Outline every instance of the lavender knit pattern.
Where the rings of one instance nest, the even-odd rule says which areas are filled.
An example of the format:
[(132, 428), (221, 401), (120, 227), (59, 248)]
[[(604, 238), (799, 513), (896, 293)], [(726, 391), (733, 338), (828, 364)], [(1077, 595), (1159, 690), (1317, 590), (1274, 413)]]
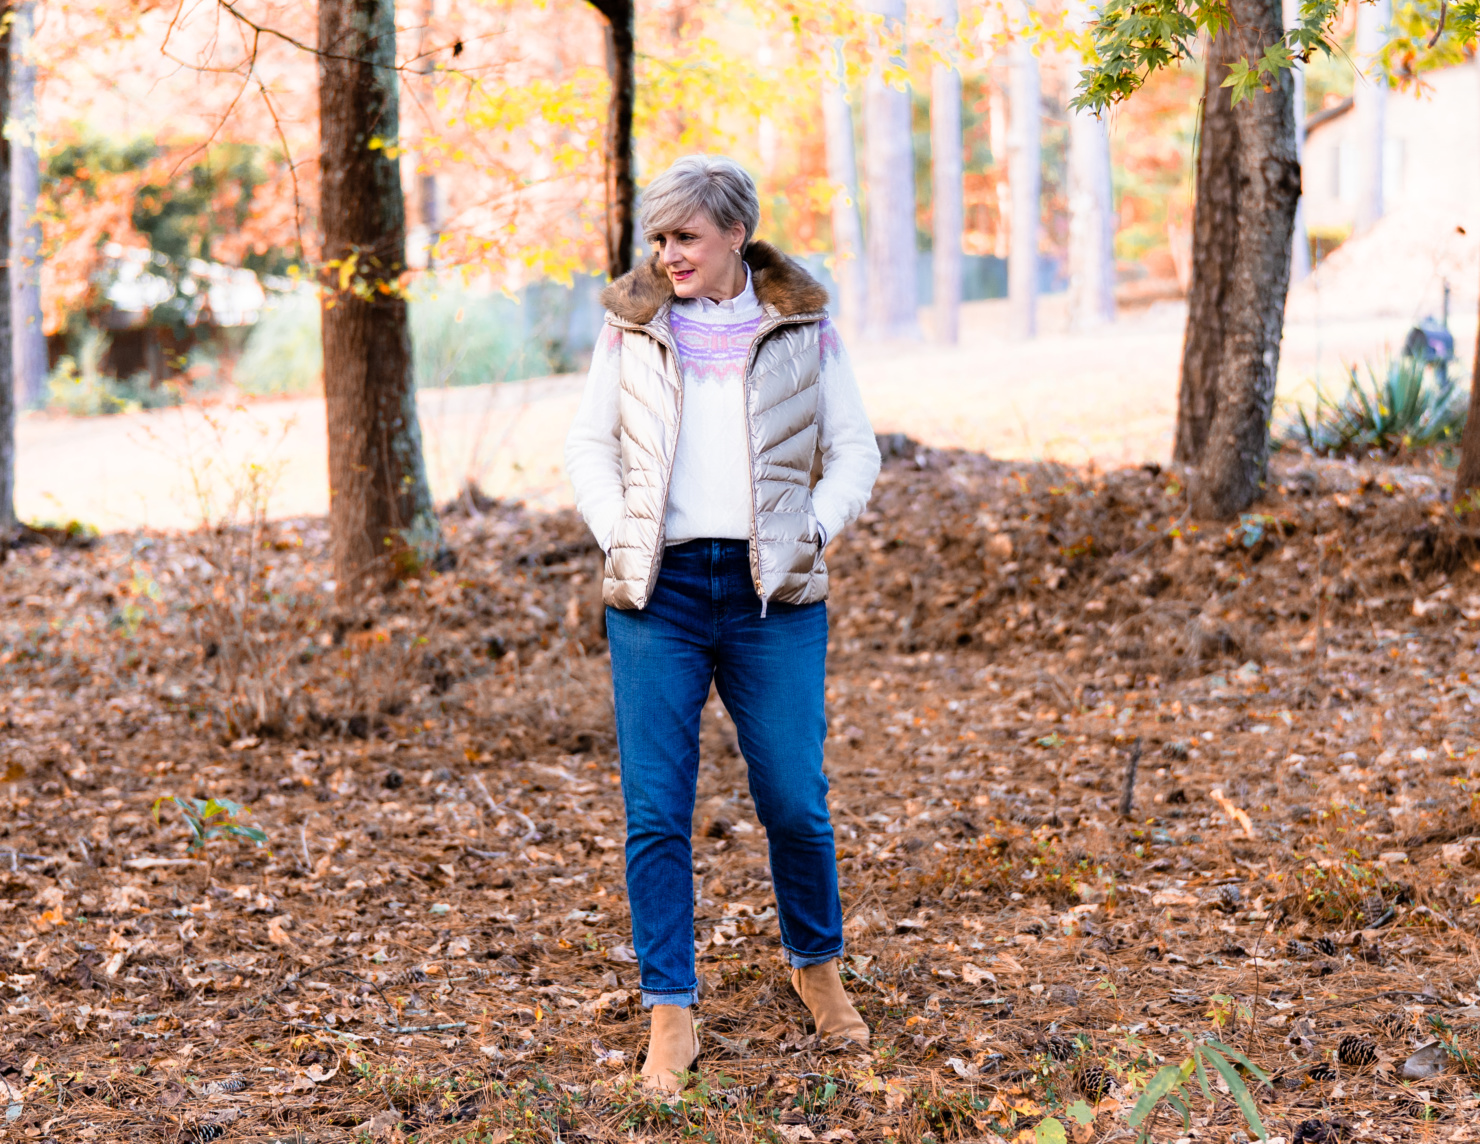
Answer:
[(743, 372), (751, 346), (762, 320), (761, 314), (739, 322), (710, 322), (674, 309), (670, 316), (670, 328), (674, 337), (685, 380), (699, 383), (737, 381)]

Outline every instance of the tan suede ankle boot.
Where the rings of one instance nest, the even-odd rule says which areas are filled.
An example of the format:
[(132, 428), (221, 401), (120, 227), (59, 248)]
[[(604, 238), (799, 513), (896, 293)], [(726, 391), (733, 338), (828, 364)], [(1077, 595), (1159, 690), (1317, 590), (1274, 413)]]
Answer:
[(856, 1043), (861, 1047), (868, 1047), (870, 1035), (868, 1027), (844, 991), (838, 961), (834, 960), (821, 964), (792, 970), (793, 987), (812, 1014), (818, 1036), (841, 1036)]
[(674, 1005), (654, 1005), (651, 1011), (651, 1026), (648, 1050), (641, 1072), (643, 1087), (653, 1092), (676, 1093), (683, 1087), (678, 1073), (692, 1070), (697, 1061), (700, 1045), (691, 1009)]

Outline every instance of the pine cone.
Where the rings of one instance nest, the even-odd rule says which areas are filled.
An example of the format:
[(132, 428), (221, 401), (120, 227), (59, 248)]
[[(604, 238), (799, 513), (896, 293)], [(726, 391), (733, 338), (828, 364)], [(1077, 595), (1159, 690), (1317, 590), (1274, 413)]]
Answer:
[(1285, 945), (1285, 953), (1288, 958), (1295, 960), (1301, 960), (1311, 957), (1312, 949), (1308, 943), (1294, 939), (1288, 939)]
[(1397, 1007), (1381, 1015), (1377, 1021), (1379, 1028), (1387, 1035), (1394, 1038), (1401, 1038), (1409, 1028), (1409, 1017), (1405, 1008)]
[(250, 1083), (246, 1077), (240, 1074), (233, 1074), (221, 1080), (209, 1082), (200, 1087), (202, 1094), (206, 1096), (235, 1093), (247, 1088)]
[(1322, 936), (1314, 940), (1313, 945), (1316, 951), (1322, 955), (1328, 957), (1335, 956), (1337, 951), (1337, 947), (1334, 939), (1328, 936)]
[(1381, 894), (1374, 894), (1367, 897), (1363, 902), (1361, 908), (1361, 915), (1365, 928), (1372, 928), (1380, 925), (1383, 921), (1388, 919), (1390, 907)]
[(1351, 1068), (1359, 1068), (1372, 1064), (1376, 1058), (1376, 1048), (1373, 1042), (1361, 1034), (1349, 1034), (1342, 1039), (1337, 1048), (1337, 1060), (1341, 1065)]
[(1077, 1082), (1080, 1092), (1093, 1101), (1098, 1101), (1107, 1095), (1113, 1082), (1111, 1077), (1100, 1065), (1088, 1064), (1078, 1073)]
[(1338, 1144), (1342, 1137), (1340, 1128), (1331, 1122), (1315, 1119), (1309, 1119), (1299, 1123), (1291, 1144)]
[(1074, 1040), (1056, 1035), (1046, 1038), (1046, 1050), (1053, 1059), (1063, 1062), (1073, 1061), (1079, 1054), (1079, 1046)]
[(1328, 1062), (1321, 1061), (1313, 1064), (1306, 1074), (1309, 1080), (1316, 1082), (1322, 1082), (1334, 1080), (1336, 1075), (1335, 1070)]
[(1242, 901), (1240, 888), (1236, 885), (1225, 885), (1220, 888), (1219, 895), (1219, 908), (1228, 913), (1236, 912)]
[(428, 979), (426, 973), (418, 967), (413, 966), (399, 971), (387, 972), (376, 984), (386, 987), (398, 987), (422, 983)]

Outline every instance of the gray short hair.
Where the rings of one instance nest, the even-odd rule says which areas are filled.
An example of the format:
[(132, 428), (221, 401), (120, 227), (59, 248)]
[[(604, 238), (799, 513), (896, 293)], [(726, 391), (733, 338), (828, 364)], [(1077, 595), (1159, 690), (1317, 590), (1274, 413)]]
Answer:
[(648, 185), (641, 197), (640, 218), (644, 238), (650, 242), (660, 233), (680, 228), (697, 211), (702, 211), (722, 231), (738, 223), (745, 228), (744, 244), (749, 245), (759, 224), (760, 208), (755, 181), (736, 161), (724, 156), (694, 155), (680, 158)]

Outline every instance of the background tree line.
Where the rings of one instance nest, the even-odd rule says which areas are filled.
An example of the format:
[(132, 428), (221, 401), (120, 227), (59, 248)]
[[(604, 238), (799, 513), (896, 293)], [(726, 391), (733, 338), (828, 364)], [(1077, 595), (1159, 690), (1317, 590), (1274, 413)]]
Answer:
[[(1070, 321), (1083, 329), (1114, 318), (1114, 216), (1105, 108), (1135, 98), (1146, 79), (1207, 43), (1194, 207), (1192, 272), (1175, 456), (1194, 472), (1193, 505), (1201, 516), (1229, 516), (1253, 503), (1263, 473), (1285, 295), (1304, 243), (1295, 239), (1299, 192), (1298, 61), (1329, 48), (1335, 0), (1311, 0), (1288, 14), (1270, 0), (1231, 0), (1215, 5), (1109, 3), (1093, 14), (1084, 3), (1043, 11), (1019, 0), (961, 10), (955, 0), (934, 0), (923, 22), (932, 60), (929, 107), (935, 338), (956, 338), (964, 222), (963, 74), (988, 67), (1003, 68), (1009, 118), (1000, 134), (1008, 171), (1002, 204), (1012, 329), (1021, 338), (1035, 335), (1041, 229), (1042, 61), (1046, 53), (1077, 53), (1088, 61), (1068, 129)], [(313, 30), (296, 25), (291, 9), (246, 10), (217, 0), (213, 11), (244, 45), (231, 69), (260, 88), (262, 114), (281, 135), (284, 111), (262, 79), (262, 44), (315, 61), (318, 155), (311, 181), (285, 145), (287, 179), (278, 176), (277, 199), (292, 185), (291, 227), (317, 222), (305, 259), (320, 285), (337, 581), (345, 591), (443, 559), (416, 423), (405, 288), (409, 278), (401, 100), (431, 96), (438, 77), (458, 80), (479, 97), (460, 125), (487, 143), (537, 122), (561, 124), (565, 139), (524, 160), (550, 173), (577, 167), (593, 149), (570, 143), (583, 132), (597, 138), (605, 201), (601, 243), (609, 275), (629, 269), (635, 249), (638, 12), (630, 0), (590, 0), (606, 43), (599, 86), (580, 72), (581, 107), (601, 109), (594, 122), (555, 110), (575, 88), (557, 85), (520, 101), (496, 99), (478, 78), (458, 73), (464, 38), (430, 36), (430, 7), (412, 58), (399, 58), (394, 0), (320, 0)], [(873, 337), (920, 338), (914, 271), (918, 221), (907, 30), (923, 21), (900, 0), (869, 0), (862, 4), (808, 2), (756, 10), (756, 23), (789, 29), (793, 48), (812, 62), (787, 78), (811, 78), (823, 114), (834, 268), (844, 318)], [(1365, 38), (1369, 56), (1407, 48), (1400, 70), (1413, 75), (1474, 43), (1473, 5), (1421, 11), (1403, 36)], [(26, 52), (31, 9), (6, 4), (5, 120), (23, 125), (36, 117)], [(0, 150), (6, 188), (4, 242), (35, 247), (34, 193), (7, 173), (15, 156), (35, 165), (34, 137), (10, 130)], [(702, 40), (701, 58), (653, 81), (698, 99), (739, 85), (719, 44)], [(0, 368), (34, 377), (39, 304), (29, 299), (0, 317)], [(420, 217), (438, 223), (437, 172), (447, 140), (423, 132), (416, 161)], [(0, 510), (12, 519), (14, 384), (0, 384)], [(5, 258), (1, 290), (30, 299), (36, 259)], [(693, 101), (669, 98), (680, 151)], [(430, 248), (453, 262), (460, 256), (440, 226), (431, 225)], [(862, 110), (863, 180), (854, 146)], [(1469, 448), (1459, 487), (1474, 484)], [(685, 36), (681, 8), (672, 35)]]

